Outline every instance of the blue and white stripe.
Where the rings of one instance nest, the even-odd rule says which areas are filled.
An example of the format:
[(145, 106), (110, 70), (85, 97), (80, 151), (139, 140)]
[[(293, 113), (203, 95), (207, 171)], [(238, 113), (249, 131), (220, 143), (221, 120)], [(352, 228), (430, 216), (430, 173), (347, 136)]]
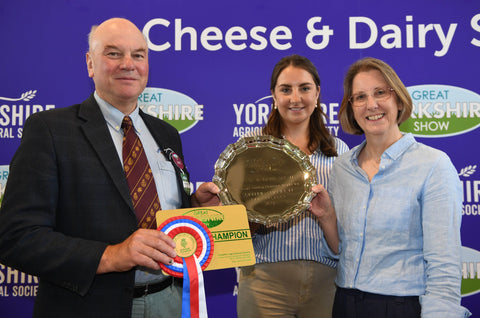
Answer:
[[(267, 227), (261, 226), (253, 238), (253, 244), (257, 263), (266, 263), (295, 260), (310, 260), (319, 262), (332, 267), (336, 267), (336, 260), (330, 256), (328, 247), (322, 233), (320, 225), (316, 217), (307, 211), (295, 217), (287, 222), (275, 224)], [(317, 170), (318, 181), (327, 189), (328, 180), (331, 168), (336, 157), (326, 157), (319, 149), (310, 156), (310, 161)], [(341, 140), (335, 137), (335, 146), (339, 155), (349, 150), (348, 146)]]

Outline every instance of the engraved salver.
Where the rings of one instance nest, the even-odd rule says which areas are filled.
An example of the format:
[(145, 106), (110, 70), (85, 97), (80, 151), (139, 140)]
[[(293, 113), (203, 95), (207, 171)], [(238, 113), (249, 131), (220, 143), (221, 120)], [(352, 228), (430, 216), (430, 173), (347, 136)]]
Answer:
[(219, 198), (224, 205), (237, 204), (243, 204), (246, 208), (249, 220), (255, 222), (267, 225), (274, 223), (286, 221), (307, 209), (314, 195), (310, 188), (317, 184), (317, 174), (307, 155), (298, 148), (286, 140), (264, 135), (242, 138), (237, 142), (226, 147), (219, 157), (215, 165), (215, 174), (212, 181), (220, 188)]

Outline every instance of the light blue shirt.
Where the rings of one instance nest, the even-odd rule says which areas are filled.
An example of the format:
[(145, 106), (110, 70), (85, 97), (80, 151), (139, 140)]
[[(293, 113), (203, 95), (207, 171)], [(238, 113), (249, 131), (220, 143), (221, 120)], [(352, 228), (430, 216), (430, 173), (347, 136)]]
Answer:
[[(136, 132), (139, 137), (142, 144), (153, 175), (160, 203), (163, 210), (177, 209), (181, 207), (181, 200), (180, 189), (172, 163), (164, 156), (163, 151), (157, 144), (139, 114), (138, 106), (129, 116), (131, 119)], [(122, 151), (123, 137), (124, 133), (121, 127), (122, 122), (125, 115), (120, 111), (99, 97), (95, 91), (94, 96), (107, 123), (107, 125), (119, 157), (123, 167)], [(143, 270), (137, 270), (136, 275), (136, 284), (140, 283), (163, 280), (165, 276), (159, 271), (154, 271), (146, 268)]]
[(365, 141), (336, 160), (332, 168), (328, 189), (337, 215), (340, 240), (340, 257), (337, 269), (336, 283), (339, 287), (352, 288), (371, 293), (400, 296), (419, 296), (422, 309), (422, 317), (468, 317), (468, 310), (460, 306), (461, 266), (461, 253), (460, 230), (462, 210), (462, 187), (455, 168), (445, 153), (417, 142), (411, 134), (406, 134), (382, 154), (379, 171), (369, 183), (367, 175), (358, 165), (358, 155), (365, 145)]
[[(294, 260), (309, 260), (316, 261), (331, 267), (336, 267), (336, 256), (332, 253), (330, 253), (323, 235), (318, 219), (310, 211), (305, 211), (287, 222), (274, 224), (268, 227), (261, 226), (252, 239), (257, 263), (267, 263)], [(316, 169), (319, 183), (326, 187), (328, 183), (330, 170), (334, 161), (338, 157), (327, 157), (319, 149), (310, 156), (310, 161)], [(342, 154), (348, 150), (348, 146), (341, 140), (335, 137), (335, 144), (338, 154)]]

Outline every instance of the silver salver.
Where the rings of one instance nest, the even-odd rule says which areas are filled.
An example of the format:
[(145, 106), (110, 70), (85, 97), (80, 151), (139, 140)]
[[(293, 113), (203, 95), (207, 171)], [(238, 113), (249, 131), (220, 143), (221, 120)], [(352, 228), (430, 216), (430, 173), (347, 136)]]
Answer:
[(220, 155), (215, 165), (215, 174), (212, 181), (220, 188), (219, 197), (223, 205), (243, 204), (246, 208), (249, 221), (269, 225), (275, 223), (287, 221), (306, 210), (314, 196), (311, 188), (318, 183), (316, 170), (305, 153), (287, 140), (267, 135), (241, 138), (236, 143), (228, 145)]

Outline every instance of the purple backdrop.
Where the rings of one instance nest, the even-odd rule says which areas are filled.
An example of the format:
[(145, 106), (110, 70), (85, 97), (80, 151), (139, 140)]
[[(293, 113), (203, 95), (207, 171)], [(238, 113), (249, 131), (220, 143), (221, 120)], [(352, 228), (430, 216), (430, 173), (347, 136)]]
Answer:
[[(342, 95), (342, 80), (348, 66), (360, 57), (371, 56), (379, 58), (392, 65), (411, 92), (415, 105), (414, 117), (401, 129), (414, 133), (419, 141), (443, 150), (450, 155), (464, 185), (464, 214), (462, 227), (463, 259), (462, 303), (474, 313), (480, 312), (479, 298), (480, 282), (480, 241), (475, 234), (479, 225), (480, 173), (476, 171), (479, 160), (480, 88), (478, 79), (480, 44), (480, 4), (473, 1), (406, 0), (399, 2), (366, 0), (313, 1), (294, 2), (281, 0), (273, 1), (152, 1), (77, 1), (52, 0), (46, 3), (29, 0), (0, 2), (0, 36), (3, 46), (0, 62), (2, 81), (0, 92), (0, 188), (2, 196), (8, 173), (8, 165), (20, 141), (24, 120), (33, 112), (66, 106), (83, 101), (94, 88), (86, 70), (87, 33), (92, 25), (114, 16), (129, 18), (143, 30), (150, 42), (150, 76), (148, 88), (139, 101), (152, 114), (164, 114), (182, 133), (187, 165), (195, 188), (197, 183), (211, 180), (215, 161), (224, 148), (250, 130), (263, 125), (269, 109), (269, 78), (274, 64), (283, 56), (296, 53), (306, 56), (316, 64), (320, 74), (323, 106), (328, 115), (327, 124), (331, 131), (347, 142), (351, 147), (361, 142), (362, 137), (346, 135), (340, 129), (337, 116)], [(30, 317), (37, 279), (0, 264), (0, 311), (4, 317)], [(234, 269), (205, 272), (208, 307), (210, 317), (235, 317), (237, 273)]]

